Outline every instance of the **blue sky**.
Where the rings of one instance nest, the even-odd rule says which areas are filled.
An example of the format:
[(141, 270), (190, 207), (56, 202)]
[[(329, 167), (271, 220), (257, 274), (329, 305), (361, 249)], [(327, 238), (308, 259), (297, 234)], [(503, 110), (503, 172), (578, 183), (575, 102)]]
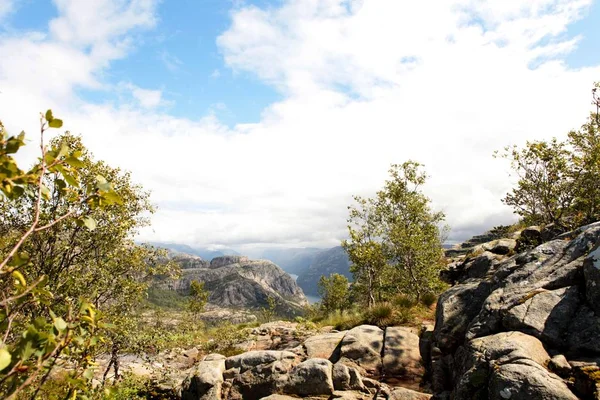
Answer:
[(238, 249), (245, 246), (335, 246), (346, 236), (346, 210), (354, 195), (371, 196), (385, 180), (389, 165), (412, 159), (424, 163), (431, 178), (425, 189), (436, 209), (443, 210), (452, 229), (450, 239), (459, 240), (515, 218), (500, 200), (511, 187), (507, 166), (491, 157), (493, 151), (511, 144), (563, 135), (582, 124), (590, 110), (591, 83), (600, 79), (600, 0), (435, 0), (431, 2), (387, 0), (0, 0), (0, 117), (9, 129), (35, 131), (36, 112), (51, 106), (65, 121), (65, 128), (83, 134), (84, 142), (98, 157), (132, 172), (133, 179), (152, 191), (152, 199), (159, 209), (148, 229), (140, 233), (143, 239)]
[[(135, 33), (136, 47), (126, 58), (114, 61), (103, 75), (104, 81), (114, 83), (127, 81), (137, 86), (162, 89), (170, 115), (198, 119), (212, 112), (224, 123), (230, 126), (240, 122), (245, 123), (258, 122), (262, 111), (265, 107), (281, 98), (275, 89), (263, 83), (251, 74), (242, 71), (236, 72), (226, 66), (216, 43), (217, 37), (227, 29), (230, 23), (230, 12), (235, 4), (227, 0), (179, 0), (159, 2), (157, 9), (158, 24), (154, 30)], [(57, 11), (50, 0), (24, 0), (16, 4), (15, 11), (8, 22), (12, 31), (44, 30), (49, 18), (57, 17)], [(84, 99), (95, 102), (119, 101), (113, 92), (79, 90)], [(278, 2), (252, 1), (256, 6), (263, 6)]]

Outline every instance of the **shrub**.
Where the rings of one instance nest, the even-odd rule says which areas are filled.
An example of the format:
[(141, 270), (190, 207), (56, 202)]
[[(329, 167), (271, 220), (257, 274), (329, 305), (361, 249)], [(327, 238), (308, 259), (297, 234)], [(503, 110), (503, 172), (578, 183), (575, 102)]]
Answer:
[(435, 294), (431, 293), (426, 293), (422, 295), (421, 299), (421, 303), (427, 307), (429, 308), (430, 307), (437, 301), (437, 297)]
[(394, 322), (394, 306), (388, 302), (378, 303), (366, 311), (363, 315), (363, 319), (364, 323), (381, 327), (392, 325)]

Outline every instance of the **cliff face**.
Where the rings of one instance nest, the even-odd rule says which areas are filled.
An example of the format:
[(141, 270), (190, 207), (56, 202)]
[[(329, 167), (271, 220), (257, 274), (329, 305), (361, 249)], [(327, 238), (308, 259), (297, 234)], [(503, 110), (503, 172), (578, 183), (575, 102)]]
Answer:
[[(441, 398), (470, 399), (600, 399), (600, 222), (561, 235), (544, 243), (543, 232), (534, 227), (526, 229), (516, 240), (498, 240), (480, 246), (476, 252), (453, 264), (442, 276), (454, 286), (440, 296), (437, 306), (435, 330), (431, 333), (432, 346), (425, 361), (431, 369), (433, 390)], [(530, 249), (521, 252), (520, 248)]]
[(347, 255), (341, 245), (322, 252), (317, 255), (308, 269), (298, 277), (297, 282), (305, 293), (311, 295), (318, 295), (318, 283), (321, 276), (329, 276), (330, 274), (337, 273), (346, 276), (350, 281), (352, 278), (350, 271), (350, 263)]
[(250, 260), (246, 257), (240, 256), (226, 256), (215, 258), (208, 264), (204, 261), (199, 268), (188, 268), (182, 270), (182, 276), (176, 281), (162, 284), (170, 289), (186, 293), (189, 289), (191, 281), (194, 280), (205, 283), (205, 289), (209, 291), (209, 303), (222, 307), (256, 309), (268, 306), (268, 297), (276, 298), (278, 313), (293, 315), (298, 313), (304, 305), (308, 304), (302, 290), (291, 277), (275, 264), (265, 260)]

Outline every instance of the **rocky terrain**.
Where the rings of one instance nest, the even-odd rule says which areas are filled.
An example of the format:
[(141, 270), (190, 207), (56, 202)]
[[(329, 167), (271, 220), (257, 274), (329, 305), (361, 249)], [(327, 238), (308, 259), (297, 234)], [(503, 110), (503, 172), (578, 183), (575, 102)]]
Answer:
[(350, 272), (350, 263), (347, 254), (341, 246), (338, 246), (321, 252), (316, 255), (307, 270), (299, 274), (297, 281), (298, 285), (303, 289), (304, 293), (315, 296), (318, 295), (318, 283), (321, 276), (329, 276), (330, 274), (337, 273), (345, 276), (351, 280), (353, 275)]
[(156, 386), (176, 399), (291, 399), (295, 398), (332, 399), (491, 399), (495, 400), (548, 399), (600, 399), (600, 222), (549, 239), (540, 228), (530, 227), (509, 237), (468, 245), (469, 251), (459, 254), (441, 276), (453, 286), (441, 295), (437, 304), (435, 326), (379, 328), (365, 324), (341, 333), (330, 329), (308, 332), (293, 323), (272, 323), (253, 328), (241, 354), (229, 357), (213, 354), (188, 357), (189, 362), (166, 384)]
[(274, 263), (264, 260), (250, 260), (246, 257), (240, 256), (226, 256), (213, 258), (210, 263), (193, 256), (187, 256), (183, 261), (187, 267), (183, 269), (181, 277), (173, 281), (165, 281), (160, 283), (161, 287), (187, 294), (192, 280), (196, 280), (205, 283), (205, 288), (209, 293), (209, 303), (222, 308), (230, 308), (257, 309), (269, 306), (267, 298), (271, 297), (276, 300), (278, 313), (284, 315), (295, 315), (300, 313), (303, 307), (308, 303), (301, 289), (292, 278)]
[[(431, 371), (432, 389), (440, 399), (600, 399), (600, 222), (558, 236), (546, 242), (542, 230), (536, 227), (527, 228), (515, 239), (502, 239), (479, 245), (470, 255), (452, 265), (442, 276), (455, 286), (443, 293), (438, 302), (435, 329), (425, 334), (432, 343), (424, 358)], [(519, 253), (519, 248), (532, 248)]]

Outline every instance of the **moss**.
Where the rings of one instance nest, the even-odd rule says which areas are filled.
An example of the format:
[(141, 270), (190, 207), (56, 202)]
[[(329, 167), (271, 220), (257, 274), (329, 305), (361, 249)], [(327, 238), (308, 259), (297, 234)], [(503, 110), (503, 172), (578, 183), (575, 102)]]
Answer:
[(592, 381), (596, 383), (600, 383), (600, 368), (596, 366), (587, 366), (582, 368), (581, 367), (581, 372), (588, 378)]

